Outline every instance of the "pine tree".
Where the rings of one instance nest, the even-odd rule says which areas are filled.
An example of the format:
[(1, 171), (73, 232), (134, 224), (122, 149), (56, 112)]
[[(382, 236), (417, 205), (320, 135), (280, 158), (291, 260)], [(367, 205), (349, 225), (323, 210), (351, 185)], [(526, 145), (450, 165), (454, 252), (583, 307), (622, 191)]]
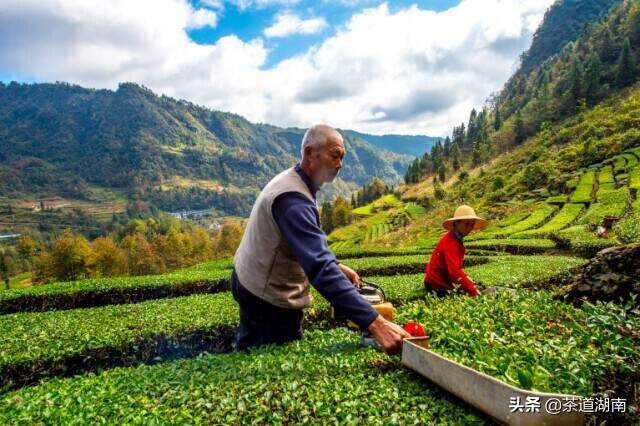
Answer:
[(461, 164), (461, 152), (459, 147), (458, 144), (453, 144), (452, 153), (451, 158), (452, 156), (452, 165), (453, 169), (457, 171), (460, 168)]
[(474, 107), (471, 112), (470, 115), (467, 128), (466, 142), (466, 146), (471, 147), (477, 138), (477, 113)]
[(500, 112), (500, 110), (498, 102), (497, 101), (495, 106), (494, 113), (494, 130), (496, 130), (496, 131), (500, 129), (502, 125), (502, 120)]
[(332, 220), (333, 214), (333, 209), (331, 201), (324, 201), (321, 208), (321, 213), (320, 218), (321, 222), (321, 226), (325, 233), (328, 234), (332, 232), (333, 228), (333, 224)]
[(623, 46), (618, 59), (616, 73), (616, 86), (620, 87), (624, 87), (632, 83), (635, 79), (635, 66), (630, 50), (630, 43), (629, 38), (626, 38), (623, 44)]
[(616, 47), (611, 30), (607, 26), (602, 32), (600, 39), (600, 47), (599, 49), (602, 62), (612, 64), (616, 60), (618, 53), (619, 47), (620, 46)]
[(445, 139), (443, 147), (444, 149), (444, 155), (445, 157), (449, 157), (451, 153), (451, 141), (448, 135)]
[(630, 42), (633, 46), (638, 46), (640, 43), (640, 5), (636, 3), (635, 5), (632, 5), (630, 10), (628, 14), (627, 21), (626, 25), (627, 25)]
[(599, 98), (601, 82), (602, 65), (600, 60), (597, 55), (593, 54), (589, 58), (585, 70), (583, 86), (584, 92), (588, 105), (593, 105)]
[(438, 177), (441, 182), (444, 182), (446, 179), (446, 170), (444, 164), (440, 164), (438, 168)]
[(572, 63), (569, 79), (569, 94), (572, 104), (572, 105), (576, 105), (583, 96), (584, 92), (583, 91), (584, 68), (580, 59), (576, 57)]
[(477, 115), (476, 122), (476, 132), (475, 143), (482, 143), (486, 142), (488, 137), (487, 132), (486, 126), (487, 114), (486, 108), (482, 108), (484, 109)]
[(465, 126), (462, 122), (460, 126), (455, 126), (453, 129), (453, 143), (458, 144), (462, 149), (464, 146), (465, 134)]
[(522, 143), (526, 138), (525, 130), (524, 128), (524, 124), (520, 110), (519, 109), (516, 113), (515, 122), (515, 137), (514, 141), (516, 145), (518, 145)]
[(481, 156), (480, 149), (477, 147), (475, 147), (472, 152), (472, 163), (474, 166), (478, 166), (481, 162)]
[[(422, 161), (418, 158), (416, 158), (410, 165), (407, 170), (405, 174), (405, 182), (409, 184), (412, 183), (416, 183), (417, 181), (419, 162)], [(362, 201), (360, 196), (359, 198), (358, 196), (358, 202)]]

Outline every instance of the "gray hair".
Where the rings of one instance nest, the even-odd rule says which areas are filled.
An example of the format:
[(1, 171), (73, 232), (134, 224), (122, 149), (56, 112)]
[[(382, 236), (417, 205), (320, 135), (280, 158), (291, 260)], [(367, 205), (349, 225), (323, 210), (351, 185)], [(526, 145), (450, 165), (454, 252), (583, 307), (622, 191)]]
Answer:
[(311, 127), (306, 131), (302, 140), (301, 147), (301, 158), (305, 157), (304, 156), (304, 151), (307, 146), (311, 146), (315, 149), (319, 148), (325, 145), (326, 141), (332, 136), (338, 136), (342, 141), (342, 137), (339, 132), (330, 126), (323, 124), (318, 124)]

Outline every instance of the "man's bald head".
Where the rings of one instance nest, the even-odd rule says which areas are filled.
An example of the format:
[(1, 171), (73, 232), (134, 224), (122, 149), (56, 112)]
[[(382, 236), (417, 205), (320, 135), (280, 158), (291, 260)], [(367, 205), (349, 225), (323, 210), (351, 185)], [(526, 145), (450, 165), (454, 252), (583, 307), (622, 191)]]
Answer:
[(335, 139), (344, 145), (343, 143), (343, 139), (340, 133), (332, 127), (325, 124), (316, 124), (307, 130), (302, 140), (301, 149), (301, 159), (304, 159), (305, 155), (305, 147), (310, 147), (315, 150), (324, 146), (331, 139)]
[(339, 132), (330, 126), (323, 124), (317, 124), (308, 129), (303, 138), (301, 146), (301, 167), (314, 181), (319, 186), (334, 180), (342, 166), (342, 161), (346, 152), (343, 139)]

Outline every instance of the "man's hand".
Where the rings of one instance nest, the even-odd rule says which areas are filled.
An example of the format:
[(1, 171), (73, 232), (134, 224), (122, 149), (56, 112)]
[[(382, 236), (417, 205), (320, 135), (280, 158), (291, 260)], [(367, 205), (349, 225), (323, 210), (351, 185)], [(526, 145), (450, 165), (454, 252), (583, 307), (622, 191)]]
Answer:
[(497, 294), (497, 288), (495, 287), (488, 287), (481, 290), (480, 289), (480, 294), (482, 295), (489, 296), (493, 296)]
[(385, 319), (380, 315), (369, 325), (368, 329), (372, 334), (375, 339), (383, 348), (387, 354), (391, 355), (399, 353), (402, 349), (403, 339), (406, 338), (412, 337), (408, 332), (398, 325)]
[(357, 272), (342, 263), (339, 263), (338, 265), (344, 274), (354, 285), (359, 286), (361, 283), (360, 277)]

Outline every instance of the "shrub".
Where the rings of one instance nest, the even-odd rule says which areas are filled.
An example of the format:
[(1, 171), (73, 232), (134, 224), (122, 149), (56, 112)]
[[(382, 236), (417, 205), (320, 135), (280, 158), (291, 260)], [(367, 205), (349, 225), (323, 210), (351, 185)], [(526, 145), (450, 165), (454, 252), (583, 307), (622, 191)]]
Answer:
[(630, 188), (634, 188), (640, 191), (640, 166), (636, 166), (629, 174), (629, 184)]
[(27, 311), (37, 311), (98, 306), (110, 304), (136, 303), (142, 300), (185, 295), (196, 293), (217, 292), (228, 288), (231, 264), (229, 259), (204, 263), (188, 268), (161, 275), (125, 277), (94, 278), (68, 282), (59, 282), (0, 293), (0, 313), (9, 313)]
[(624, 243), (633, 243), (640, 242), (640, 213), (636, 212), (630, 216), (621, 220), (614, 225), (613, 229), (614, 233), (619, 240)]
[(26, 424), (54, 423), (107, 424), (347, 424), (485, 424), (483, 419), (451, 400), (419, 378), (408, 374), (398, 361), (370, 348), (358, 347), (359, 335), (343, 329), (328, 331), (307, 331), (303, 340), (280, 347), (269, 346), (247, 353), (207, 354), (194, 358), (135, 368), (120, 368), (72, 379), (51, 381), (4, 395), (0, 403), (0, 423), (13, 423), (18, 419)]
[(635, 371), (640, 364), (640, 356), (634, 336), (625, 331), (640, 328), (640, 317), (625, 311), (624, 307), (611, 304), (584, 305), (582, 310), (553, 299), (549, 291), (520, 292), (513, 296), (506, 292), (500, 292), (494, 297), (471, 298), (459, 296), (442, 299), (431, 296), (402, 308), (398, 316), (399, 323), (410, 320), (422, 322), (430, 336), (432, 349), (441, 354), (513, 385), (539, 391), (575, 394), (589, 396), (594, 393), (597, 380), (609, 371)]
[(555, 248), (555, 243), (548, 239), (528, 238), (516, 239), (507, 238), (503, 239), (488, 239), (473, 241), (464, 244), (468, 248), (488, 249), (516, 254), (528, 254), (543, 253), (551, 249)]
[(558, 214), (543, 226), (539, 228), (526, 231), (514, 235), (514, 237), (519, 237), (532, 236), (545, 235), (562, 229), (574, 222), (576, 219), (584, 209), (584, 205), (570, 203), (564, 205)]
[(174, 341), (177, 347), (174, 354), (179, 354), (181, 341), (186, 352), (190, 334), (201, 333), (193, 344), (217, 337), (220, 327), (231, 327), (237, 324), (237, 305), (229, 293), (210, 295), (197, 295), (181, 298), (172, 298), (133, 304), (74, 310), (16, 314), (5, 317), (0, 325), (0, 345), (3, 349), (0, 361), (0, 387), (30, 383), (38, 378), (113, 365), (122, 365), (151, 361), (157, 356), (171, 358), (171, 346), (163, 353), (162, 345), (169, 341)]
[(558, 210), (557, 206), (547, 204), (543, 204), (533, 211), (533, 213), (525, 219), (513, 225), (503, 228), (499, 232), (495, 233), (499, 236), (509, 237), (514, 234), (536, 227), (542, 224)]
[(598, 237), (595, 233), (589, 230), (587, 225), (576, 225), (557, 232), (552, 238), (556, 241), (560, 247), (570, 249), (581, 255), (590, 257), (595, 255), (599, 251), (605, 248), (610, 247), (616, 244), (615, 239), (603, 238)]
[(495, 191), (496, 191), (504, 187), (505, 185), (504, 178), (501, 176), (496, 176), (493, 181), (492, 184), (492, 190)]
[(571, 197), (570, 196), (570, 201), (574, 203), (587, 203), (591, 201), (591, 195), (595, 178), (595, 170), (591, 169), (582, 174), (579, 180), (575, 190)]
[(556, 204), (561, 205), (567, 202), (568, 198), (567, 196), (563, 195), (554, 195), (556, 196), (551, 196), (546, 199), (546, 203), (549, 204)]
[(530, 190), (541, 187), (546, 184), (549, 178), (549, 172), (543, 165), (538, 162), (528, 164), (525, 168), (521, 180), (524, 185)]

